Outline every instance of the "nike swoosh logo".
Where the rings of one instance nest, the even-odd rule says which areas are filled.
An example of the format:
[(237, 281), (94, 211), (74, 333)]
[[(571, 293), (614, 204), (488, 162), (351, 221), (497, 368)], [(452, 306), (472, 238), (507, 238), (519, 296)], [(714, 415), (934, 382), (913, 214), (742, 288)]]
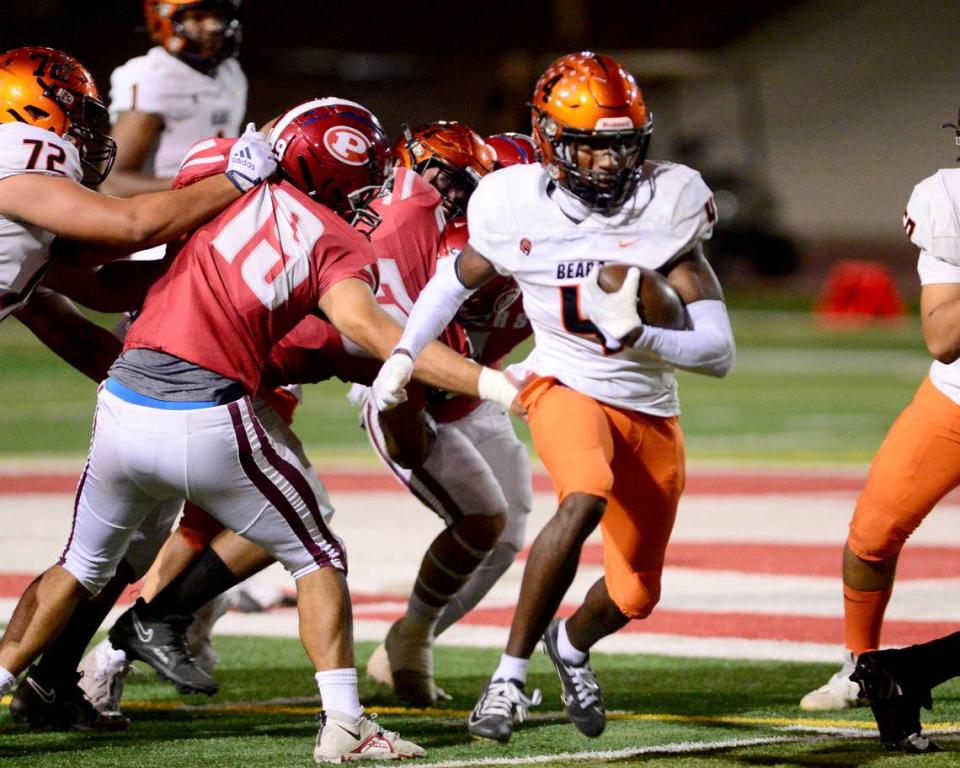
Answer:
[(350, 730), (343, 725), (339, 723), (336, 724), (354, 739), (359, 741), (361, 737), (359, 732), (354, 732)]
[(152, 641), (154, 634), (154, 630), (150, 629), (150, 630), (145, 629), (137, 617), (133, 614), (132, 621), (136, 633), (141, 642), (148, 643)]
[(55, 689), (47, 691), (31, 678), (31, 677), (27, 677), (27, 683), (46, 704), (53, 704), (56, 699), (56, 693)]
[(630, 240), (618, 240), (618, 247), (622, 248), (626, 248), (640, 241), (643, 238), (638, 238)]

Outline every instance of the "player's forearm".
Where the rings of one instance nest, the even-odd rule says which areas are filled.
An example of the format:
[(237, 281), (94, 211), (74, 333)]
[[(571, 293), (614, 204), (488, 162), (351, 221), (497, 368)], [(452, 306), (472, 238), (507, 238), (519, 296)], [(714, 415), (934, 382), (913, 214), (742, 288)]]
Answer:
[(686, 305), (693, 324), (693, 329), (676, 331), (645, 325), (634, 347), (651, 353), (673, 366), (694, 372), (723, 378), (731, 369), (735, 360), (735, 341), (724, 303), (720, 301), (704, 300)]
[(109, 176), (99, 188), (100, 192), (111, 196), (124, 198), (146, 193), (170, 190), (172, 179), (152, 176), (137, 171), (123, 170), (114, 167)]
[(482, 366), (460, 355), (438, 341), (430, 342), (416, 359), (413, 374), (413, 378), (427, 385), (448, 391), (478, 397), (478, 383)]
[(129, 244), (139, 248), (146, 248), (166, 243), (202, 224), (241, 196), (240, 190), (222, 173), (180, 190), (167, 190), (127, 199), (130, 204), (127, 212), (129, 228), (124, 236)]
[(110, 332), (86, 319), (65, 297), (48, 291), (36, 293), (27, 305), (17, 311), (16, 316), (44, 344), (73, 367), (98, 383), (106, 377), (109, 368), (121, 351), (121, 344)]
[(397, 347), (407, 351), (415, 359), (443, 330), (453, 319), (460, 306), (475, 290), (464, 286), (456, 275), (456, 271), (450, 266), (439, 267), (435, 274), (421, 292), (410, 314)]

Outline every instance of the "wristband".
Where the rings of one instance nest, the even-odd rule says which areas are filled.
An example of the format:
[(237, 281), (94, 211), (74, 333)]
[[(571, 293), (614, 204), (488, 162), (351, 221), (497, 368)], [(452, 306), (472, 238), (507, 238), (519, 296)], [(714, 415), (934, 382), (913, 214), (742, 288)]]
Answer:
[(498, 403), (508, 410), (519, 392), (516, 386), (500, 371), (484, 366), (481, 370), (477, 384), (478, 396), (482, 399)]

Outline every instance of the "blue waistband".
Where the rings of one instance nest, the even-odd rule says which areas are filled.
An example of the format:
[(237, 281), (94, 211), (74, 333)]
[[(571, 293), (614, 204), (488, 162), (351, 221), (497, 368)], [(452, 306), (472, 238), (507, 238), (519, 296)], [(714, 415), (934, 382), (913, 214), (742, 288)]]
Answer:
[(116, 380), (108, 377), (104, 383), (105, 388), (114, 395), (127, 402), (137, 405), (161, 409), (174, 410), (186, 410), (208, 408), (219, 404), (215, 401), (167, 401), (143, 395), (127, 387)]

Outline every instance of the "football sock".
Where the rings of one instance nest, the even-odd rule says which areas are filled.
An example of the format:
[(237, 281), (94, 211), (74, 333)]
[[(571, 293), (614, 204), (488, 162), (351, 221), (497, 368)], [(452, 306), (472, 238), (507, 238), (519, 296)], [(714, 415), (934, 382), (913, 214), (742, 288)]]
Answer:
[(474, 571), (463, 585), (440, 612), (433, 633), (438, 636), (474, 608), (512, 564), (517, 554), (517, 549), (512, 543), (500, 541), (478, 567)]
[(7, 669), (0, 667), (0, 696), (4, 695), (12, 691), (16, 686), (16, 678)]
[(180, 574), (175, 578), (148, 603), (138, 603), (137, 612), (143, 619), (162, 621), (172, 618), (190, 616), (215, 597), (226, 591), (238, 583), (237, 578), (212, 548), (208, 547)]
[(856, 655), (879, 647), (881, 629), (886, 607), (892, 593), (892, 588), (878, 591), (862, 591), (843, 585), (844, 610), (845, 646)]
[(503, 654), (497, 667), (492, 676), (492, 680), (514, 680), (522, 684), (526, 683), (527, 672), (529, 664), (529, 659), (514, 657), (507, 654)]
[(327, 713), (340, 713), (354, 719), (359, 718), (363, 713), (363, 709), (359, 702), (358, 691), (358, 676), (355, 668), (342, 668), (315, 673), (322, 706)]
[(557, 643), (560, 656), (565, 662), (577, 666), (583, 665), (587, 661), (588, 654), (574, 647), (570, 641), (566, 631), (566, 618), (559, 623), (558, 632), (558, 641)]
[(445, 530), (433, 541), (423, 559), (409, 603), (407, 616), (410, 621), (424, 630), (430, 630), (440, 612), (468, 579), (490, 550), (476, 548), (457, 529), (469, 526), (469, 521), (462, 519)]

